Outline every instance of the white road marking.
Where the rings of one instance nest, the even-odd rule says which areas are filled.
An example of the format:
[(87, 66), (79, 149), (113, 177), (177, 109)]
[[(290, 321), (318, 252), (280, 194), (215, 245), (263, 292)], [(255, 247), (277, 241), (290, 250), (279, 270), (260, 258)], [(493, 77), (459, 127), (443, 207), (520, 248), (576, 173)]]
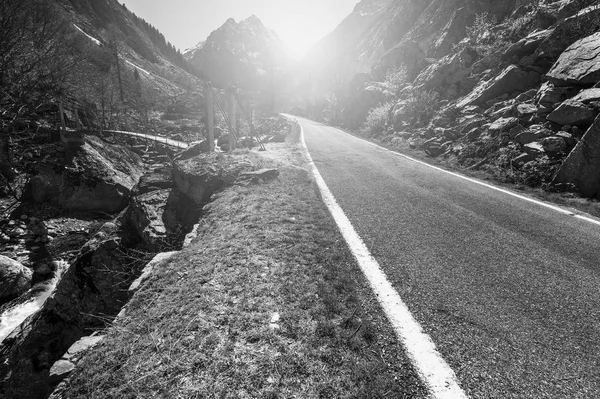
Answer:
[(515, 193), (509, 190), (505, 189), (456, 173), (427, 163), (398, 152), (391, 150), (369, 141), (355, 136), (336, 128), (330, 126), (326, 126), (350, 137), (382, 150), (386, 151), (414, 162), (439, 171), (488, 188), (520, 199), (555, 211), (565, 215), (571, 216), (584, 221), (600, 226), (600, 221), (589, 216), (578, 214), (570, 210), (526, 196)]
[(304, 131), (301, 125), (301, 142), (324, 201), (337, 224), (342, 234), (374, 292), (387, 317), (391, 323), (399, 339), (405, 348), (422, 380), (429, 390), (433, 399), (468, 399), (467, 395), (461, 388), (454, 372), (441, 356), (432, 340), (422, 329), (389, 281), (377, 261), (372, 255), (335, 199), (318, 170), (309, 152), (304, 139)]

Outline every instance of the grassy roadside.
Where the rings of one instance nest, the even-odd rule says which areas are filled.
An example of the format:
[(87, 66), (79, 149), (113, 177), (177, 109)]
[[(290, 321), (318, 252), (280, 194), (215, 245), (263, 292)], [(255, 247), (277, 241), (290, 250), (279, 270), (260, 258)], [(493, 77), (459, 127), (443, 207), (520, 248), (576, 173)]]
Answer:
[(494, 185), (515, 191), (521, 194), (529, 196), (538, 200), (553, 203), (568, 208), (577, 213), (582, 213), (591, 215), (600, 218), (600, 201), (593, 199), (584, 198), (574, 193), (564, 192), (553, 192), (547, 191), (541, 188), (535, 188), (520, 184), (515, 184), (500, 180), (495, 176), (481, 169), (470, 169), (463, 167), (452, 158), (447, 159), (443, 157), (430, 157), (423, 151), (412, 149), (406, 141), (401, 146), (397, 146), (385, 141), (364, 136), (357, 132), (336, 126), (336, 128), (358, 138), (372, 142), (383, 147), (403, 154), (427, 163), (450, 171), (456, 172), (475, 179), (488, 182)]
[(426, 394), (346, 246), (336, 226), (320, 199), (296, 137), (291, 142), (270, 147), (259, 167), (279, 167), (281, 176), (272, 182), (230, 188), (218, 195), (206, 209), (197, 238), (192, 245), (174, 257), (153, 275), (128, 305), (127, 316), (119, 325), (108, 330), (106, 339), (92, 350), (79, 365), (70, 384), (63, 394), (64, 398), (423, 398)]

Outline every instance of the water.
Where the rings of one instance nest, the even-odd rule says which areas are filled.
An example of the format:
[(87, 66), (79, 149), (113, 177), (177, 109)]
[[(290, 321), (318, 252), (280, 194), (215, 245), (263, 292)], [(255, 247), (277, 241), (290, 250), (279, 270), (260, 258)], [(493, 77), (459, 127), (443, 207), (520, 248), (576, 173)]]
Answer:
[[(54, 291), (63, 274), (68, 268), (69, 264), (63, 261), (59, 261), (55, 275), (51, 280), (37, 284), (20, 298), (4, 306), (5, 310), (0, 316), (0, 344), (7, 337), (30, 316), (39, 310)], [(23, 298), (30, 298), (23, 302)]]

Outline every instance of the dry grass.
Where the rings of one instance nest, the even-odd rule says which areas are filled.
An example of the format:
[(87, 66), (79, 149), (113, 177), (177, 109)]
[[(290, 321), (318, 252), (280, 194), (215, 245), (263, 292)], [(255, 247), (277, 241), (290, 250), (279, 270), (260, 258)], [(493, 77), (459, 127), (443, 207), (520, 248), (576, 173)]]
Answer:
[(316, 193), (316, 188), (297, 143), (270, 146), (259, 167), (280, 167), (280, 177), (272, 182), (246, 186), (236, 186), (219, 194), (207, 208), (195, 242), (156, 272), (129, 304), (127, 318), (108, 331), (108, 338), (85, 358), (63, 397), (71, 398), (425, 398), (425, 393), (360, 273), (333, 221)]

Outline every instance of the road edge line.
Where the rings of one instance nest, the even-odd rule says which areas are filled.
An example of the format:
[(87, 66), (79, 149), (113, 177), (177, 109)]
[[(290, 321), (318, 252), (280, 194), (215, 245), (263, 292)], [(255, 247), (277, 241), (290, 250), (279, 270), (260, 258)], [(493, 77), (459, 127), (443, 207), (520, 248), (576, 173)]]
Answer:
[(337, 202), (314, 163), (304, 139), (304, 129), (300, 124), (300, 141), (323, 200), (363, 273), (369, 283), (398, 338), (404, 347), (422, 381), (428, 389), (433, 399), (469, 399), (462, 389), (456, 375), (437, 350), (434, 342), (423, 330), (397, 292), (390, 283), (377, 261), (372, 255)]
[(553, 204), (525, 196), (500, 187), (495, 186), (467, 176), (439, 167), (387, 148), (351, 134), (332, 126), (327, 126), (355, 139), (377, 148), (396, 155), (411, 161), (451, 175), (471, 182), (476, 184), (520, 199), (555, 211), (565, 215), (575, 217), (579, 219), (593, 224), (600, 225), (600, 221), (587, 216), (572, 211)]

